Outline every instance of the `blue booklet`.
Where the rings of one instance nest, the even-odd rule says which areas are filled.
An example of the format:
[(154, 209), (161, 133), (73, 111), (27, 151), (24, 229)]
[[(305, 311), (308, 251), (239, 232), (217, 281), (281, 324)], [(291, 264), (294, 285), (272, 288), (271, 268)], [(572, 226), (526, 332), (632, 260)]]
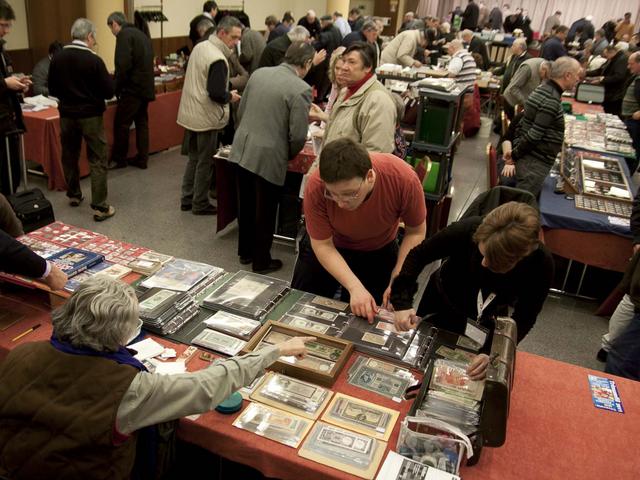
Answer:
[(68, 277), (72, 277), (92, 266), (104, 261), (104, 256), (101, 254), (75, 248), (67, 248), (48, 257), (47, 260), (53, 263), (65, 273)]

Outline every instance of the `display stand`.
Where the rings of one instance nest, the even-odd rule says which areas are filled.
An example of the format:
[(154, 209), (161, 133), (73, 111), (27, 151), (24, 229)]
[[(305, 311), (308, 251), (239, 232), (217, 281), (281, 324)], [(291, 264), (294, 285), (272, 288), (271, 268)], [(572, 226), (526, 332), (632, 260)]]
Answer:
[(419, 100), (417, 121), (414, 140), (412, 144), (413, 155), (416, 160), (414, 166), (418, 169), (422, 159), (428, 158), (432, 165), (438, 164), (437, 178), (428, 179), (423, 182), (426, 203), (429, 214), (429, 222), (427, 226), (427, 238), (447, 224), (450, 201), (447, 197), (451, 181), (451, 173), (461, 122), (463, 100), (465, 92), (457, 89), (450, 92), (439, 91), (427, 88), (418, 88)]

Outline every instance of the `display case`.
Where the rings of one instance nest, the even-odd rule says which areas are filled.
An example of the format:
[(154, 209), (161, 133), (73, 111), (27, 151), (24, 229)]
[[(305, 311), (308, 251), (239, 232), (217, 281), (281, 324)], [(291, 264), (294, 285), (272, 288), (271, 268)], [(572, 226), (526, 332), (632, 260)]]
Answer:
[(306, 337), (313, 335), (317, 340), (306, 343), (308, 355), (301, 359), (293, 356), (280, 357), (269, 369), (302, 380), (325, 386), (332, 386), (343, 369), (353, 349), (353, 344), (348, 341), (317, 333), (310, 334), (309, 331), (292, 327), (281, 323), (269, 320), (262, 327), (244, 347), (242, 352), (247, 353), (269, 345), (280, 343), (294, 337)]

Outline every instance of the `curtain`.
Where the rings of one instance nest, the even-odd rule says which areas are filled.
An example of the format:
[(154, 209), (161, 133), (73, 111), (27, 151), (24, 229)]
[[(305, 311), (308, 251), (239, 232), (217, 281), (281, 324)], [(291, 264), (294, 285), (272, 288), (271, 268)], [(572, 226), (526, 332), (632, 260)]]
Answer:
[[(640, 2), (636, 0), (505, 0), (498, 1), (484, 1), (490, 10), (497, 5), (501, 7), (507, 3), (512, 11), (519, 7), (528, 11), (528, 16), (532, 19), (531, 26), (532, 30), (542, 32), (545, 20), (557, 10), (562, 11), (561, 23), (569, 27), (575, 20), (592, 14), (594, 27), (598, 29), (609, 20), (617, 21), (623, 17), (625, 12), (631, 12), (636, 31), (640, 30)], [(420, 0), (416, 12), (419, 16), (431, 15), (448, 20), (449, 13), (459, 4), (464, 11), (467, 0)]]

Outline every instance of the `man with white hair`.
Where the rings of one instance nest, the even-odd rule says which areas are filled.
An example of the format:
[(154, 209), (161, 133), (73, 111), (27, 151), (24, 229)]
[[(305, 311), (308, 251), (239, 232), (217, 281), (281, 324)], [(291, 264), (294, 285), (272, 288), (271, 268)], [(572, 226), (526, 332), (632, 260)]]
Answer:
[[(522, 38), (518, 38), (513, 43), (511, 47), (511, 57), (504, 71), (502, 79), (500, 92), (503, 96), (510, 83), (513, 76), (522, 64), (524, 62), (532, 58), (528, 51), (526, 39)], [(513, 110), (509, 105), (505, 105), (505, 112), (510, 119), (512, 119), (514, 114)]]
[(604, 49), (603, 56), (608, 60), (600, 69), (587, 73), (587, 77), (594, 77), (591, 82), (604, 86), (605, 91), (604, 100), (602, 104), (605, 113), (610, 113), (616, 115), (620, 115), (622, 106), (622, 102), (629, 73), (627, 69), (627, 57), (624, 52), (620, 50), (615, 46), (608, 46)]
[(44, 478), (51, 472), (53, 478), (106, 478), (110, 479), (155, 478), (160, 462), (135, 462), (137, 442), (150, 454), (158, 453), (153, 445), (157, 439), (156, 425), (190, 415), (211, 411), (232, 393), (249, 384), (281, 356), (306, 356), (306, 345), (313, 337), (296, 337), (242, 356), (219, 360), (201, 370), (173, 375), (152, 374), (125, 346), (140, 333), (139, 305), (133, 288), (125, 283), (105, 276), (96, 275), (82, 283), (69, 299), (51, 314), (53, 333), (46, 341), (31, 341), (15, 347), (0, 364), (0, 403), (2, 410), (0, 417), (0, 474), (4, 478)]
[(471, 30), (466, 29), (461, 32), (461, 38), (470, 54), (477, 53), (482, 59), (482, 65), (478, 67), (484, 70), (488, 70), (491, 62), (488, 54), (488, 50), (486, 44), (477, 36), (475, 36)]
[(408, 30), (400, 33), (386, 46), (382, 52), (380, 60), (382, 64), (397, 64), (406, 67), (414, 66), (418, 67), (422, 66), (422, 62), (418, 61), (414, 57), (419, 46), (425, 47), (427, 45), (426, 32), (423, 28), (422, 30)]
[(536, 58), (531, 58), (523, 62), (517, 70), (503, 94), (503, 98), (513, 110), (517, 104), (518, 105), (524, 106), (528, 97), (542, 82), (548, 78), (551, 64), (552, 63), (538, 57)]
[(298, 21), (298, 25), (304, 27), (308, 30), (311, 39), (317, 39), (319, 34), (321, 30), (321, 25), (319, 20), (314, 10), (308, 10), (305, 16)]
[(466, 90), (474, 85), (476, 77), (476, 63), (472, 56), (464, 47), (461, 40), (456, 39), (449, 43), (448, 52), (451, 57), (448, 67), (449, 77), (454, 79), (458, 87), (462, 90)]
[(84, 199), (80, 186), (79, 158), (83, 138), (87, 145), (87, 155), (90, 168), (93, 217), (95, 221), (102, 221), (115, 215), (115, 208), (107, 203), (107, 144), (104, 130), (103, 115), (105, 108), (105, 100), (112, 98), (115, 92), (115, 85), (102, 60), (92, 49), (96, 44), (96, 28), (92, 22), (84, 18), (79, 18), (73, 24), (71, 31), (72, 43), (66, 46), (52, 60), (49, 73), (49, 93), (59, 99), (60, 131), (62, 150), (62, 162), (70, 206), (77, 207)]
[(286, 51), (293, 42), (307, 42), (309, 39), (309, 31), (304, 27), (299, 25), (292, 28), (285, 34), (268, 43), (262, 53), (258, 67), (258, 68), (265, 67), (276, 66), (280, 64), (284, 58)]
[(541, 190), (544, 181), (561, 149), (564, 138), (564, 114), (561, 103), (563, 91), (573, 89), (580, 78), (580, 65), (575, 59), (568, 57), (561, 57), (552, 64), (550, 78), (535, 89), (526, 102), (523, 117), (518, 125), (511, 152), (505, 152), (505, 164), (516, 164), (516, 187), (528, 191), (537, 197)]

